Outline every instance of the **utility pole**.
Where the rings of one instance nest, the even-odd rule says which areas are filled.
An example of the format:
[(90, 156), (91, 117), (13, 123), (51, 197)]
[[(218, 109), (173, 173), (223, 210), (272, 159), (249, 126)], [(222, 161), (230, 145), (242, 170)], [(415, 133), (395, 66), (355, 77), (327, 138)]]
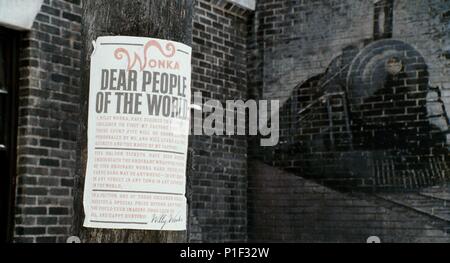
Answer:
[(90, 59), (93, 48), (92, 42), (101, 36), (116, 36), (116, 35), (157, 38), (171, 40), (190, 45), (191, 41), (191, 30), (193, 6), (193, 0), (179, 0), (173, 1), (157, 0), (83, 0), (82, 42), (82, 61), (81, 66), (82, 82), (82, 91), (80, 103), (81, 115), (81, 125), (79, 142), (81, 151), (77, 159), (78, 170), (75, 180), (74, 193), (74, 218), (72, 230), (72, 234), (79, 237), (82, 243), (99, 242), (125, 242), (148, 243), (181, 242), (187, 242), (187, 231), (159, 231), (137, 230), (122, 230), (87, 228), (82, 227), (84, 221), (83, 198), (84, 181), (87, 157), (87, 132)]

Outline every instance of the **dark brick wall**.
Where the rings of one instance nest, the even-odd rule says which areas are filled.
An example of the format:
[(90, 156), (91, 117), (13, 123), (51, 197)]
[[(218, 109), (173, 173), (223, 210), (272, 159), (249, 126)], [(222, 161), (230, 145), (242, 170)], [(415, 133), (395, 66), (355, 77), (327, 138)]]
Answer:
[[(445, 16), (450, 7), (449, 1), (395, 0), (384, 0), (375, 5), (373, 1), (283, 1), (259, 0), (254, 17), (254, 24), (250, 26), (249, 59), (249, 88), (253, 95), (263, 99), (278, 98), (283, 103), (280, 112), (280, 145), (271, 149), (251, 146), (251, 156), (296, 175), (313, 180), (327, 191), (340, 191), (347, 194), (358, 192), (381, 195), (393, 203), (404, 205), (411, 210), (433, 211), (448, 208), (446, 202), (411, 201), (409, 194), (418, 195), (417, 200), (431, 187), (446, 186), (450, 177), (449, 161), (449, 110), (448, 87), (450, 82), (445, 40), (448, 28)], [(279, 190), (270, 178), (257, 173), (249, 173), (249, 238), (254, 240), (264, 234), (269, 235), (265, 240), (280, 241), (285, 234), (298, 241), (310, 241), (314, 239), (295, 231), (299, 235), (294, 238), (290, 229), (263, 226), (278, 224), (278, 218), (289, 218), (291, 226), (309, 229), (308, 234), (320, 237), (322, 224), (315, 224), (307, 213), (302, 217), (303, 208), (309, 206), (323, 208), (329, 224), (340, 230), (353, 223), (360, 223), (359, 235), (368, 234), (373, 226), (389, 229), (388, 225), (400, 221), (413, 229), (428, 229), (423, 220), (411, 221), (391, 213), (386, 216), (377, 209), (380, 204), (352, 198), (346, 201), (345, 213), (329, 217), (337, 209), (332, 201), (334, 195), (315, 194), (315, 187), (299, 185), (291, 190), (287, 181)], [(344, 238), (349, 232), (327, 231), (318, 241), (356, 241)], [(376, 211), (364, 222), (344, 214), (368, 209)], [(263, 211), (279, 211), (269, 217), (256, 228), (251, 219), (261, 218)], [(412, 240), (426, 240), (428, 233), (412, 232), (403, 234), (415, 236)], [(263, 194), (274, 192), (277, 200), (266, 207), (267, 199)], [(266, 190), (251, 188), (252, 182), (268, 183)], [(390, 241), (403, 239), (402, 233), (391, 231)], [(388, 73), (386, 64), (394, 70), (400, 60), (400, 71), (393, 74)], [(383, 217), (384, 223), (375, 220), (377, 216)], [(444, 187), (440, 191), (446, 194), (450, 189)], [(299, 211), (295, 218), (291, 216), (292, 211)], [(392, 199), (385, 197), (390, 193), (396, 196)], [(448, 224), (449, 218), (445, 217), (444, 223)], [(445, 235), (445, 226), (441, 234)]]
[[(376, 12), (372, 0), (306, 1), (257, 0), (257, 12), (251, 12), (223, 0), (197, 0), (193, 25), (193, 90), (202, 92), (204, 100), (215, 99), (220, 101), (255, 98), (280, 99), (283, 106), (281, 113), (281, 141), (279, 147), (263, 149), (255, 146), (244, 136), (190, 136), (191, 168), (189, 175), (189, 241), (194, 242), (284, 241), (363, 242), (367, 235), (378, 235), (386, 241), (448, 241), (447, 188), (422, 188), (438, 182), (422, 180), (419, 187), (405, 187), (403, 178), (393, 184), (394, 188), (400, 185), (400, 193), (390, 187), (373, 192), (373, 182), (360, 178), (376, 160), (384, 160), (385, 152), (363, 147), (377, 138), (360, 134), (356, 141), (347, 127), (355, 128), (355, 123), (347, 123), (343, 97), (337, 93), (315, 107), (311, 119), (299, 122), (296, 113), (317, 98), (316, 87), (358, 53), (379, 38), (392, 36), (418, 55), (414, 55), (421, 66), (410, 71), (419, 78), (412, 92), (404, 89), (397, 94), (415, 105), (389, 106), (381, 111), (401, 111), (399, 123), (418, 122), (423, 126), (405, 125), (419, 130), (426, 147), (405, 156), (413, 160), (441, 160), (430, 162), (434, 170), (446, 171), (449, 140), (447, 117), (450, 113), (450, 90), (448, 26), (450, 3), (440, 0), (393, 0), (393, 23), (376, 23), (376, 13), (386, 9), (379, 7)], [(65, 242), (72, 220), (72, 188), (77, 150), (79, 98), (79, 73), (81, 4), (79, 0), (46, 0), (31, 30), (22, 40), (20, 63), (20, 104), (18, 138), (18, 163), (15, 242)], [(378, 102), (364, 101), (370, 115), (381, 117), (381, 123), (389, 122), (389, 114), (379, 114), (378, 104), (389, 104), (387, 93), (378, 94)], [(249, 155), (293, 173), (257, 164)], [(374, 34), (374, 26), (389, 25), (387, 34)], [(332, 177), (331, 184), (319, 179), (328, 172)], [(341, 82), (333, 81), (330, 90), (339, 91)], [(381, 163), (380, 167), (390, 172), (391, 163)], [(306, 154), (307, 159), (292, 159), (297, 153)], [(346, 178), (342, 189), (336, 175)], [(287, 147), (300, 142), (301, 138), (310, 144)], [(333, 123), (330, 131), (329, 108)], [(407, 76), (401, 80), (407, 82), (412, 80)], [(406, 133), (394, 132), (394, 137)]]
[[(374, 42), (360, 50), (349, 49), (333, 61), (326, 73), (315, 76), (297, 87), (281, 111), (282, 119), (282, 144), (266, 160), (309, 178), (321, 180), (323, 184), (352, 190), (356, 188), (392, 190), (407, 190), (436, 185), (447, 181), (450, 176), (448, 153), (446, 138), (448, 124), (440, 89), (429, 85), (429, 71), (424, 59), (414, 48), (402, 41), (387, 39)], [(404, 63), (402, 71), (396, 75), (386, 74), (385, 65), (393, 57)], [(380, 63), (376, 68), (370, 68), (374, 63)]]
[[(255, 161), (249, 165), (249, 214), (248, 226), (250, 242), (309, 242), (316, 243), (327, 242), (340, 243), (344, 242), (365, 243), (369, 236), (378, 236), (383, 243), (396, 242), (404, 243), (417, 242), (429, 242), (446, 243), (450, 242), (450, 225), (444, 220), (437, 219), (388, 201), (382, 198), (362, 193), (356, 194), (343, 193), (332, 190), (314, 182)], [(401, 199), (413, 200), (418, 204), (420, 196), (402, 196)], [(432, 199), (426, 199), (427, 205), (436, 201)], [(436, 202), (441, 208), (446, 209), (441, 203)]]
[[(73, 176), (76, 169), (76, 145), (78, 137), (79, 84), (81, 1), (46, 0), (31, 30), (22, 40), (20, 64), (20, 106), (18, 152), (18, 185), (16, 207), (15, 242), (65, 242), (72, 222), (72, 197)], [(246, 205), (247, 171), (247, 138), (238, 136), (192, 136), (190, 142), (193, 155), (191, 164), (194, 170), (190, 176), (190, 238), (191, 242), (210, 241), (214, 242), (233, 241), (245, 241), (247, 237), (246, 223), (247, 219)], [(196, 2), (193, 41), (193, 92), (202, 91), (205, 100), (213, 98), (223, 102), (228, 99), (247, 99), (246, 53), (247, 19), (248, 11), (227, 1), (200, 1)]]
[(79, 0), (45, 0), (31, 31), (24, 33), (21, 43), (20, 52), (19, 124), (18, 129), (17, 183), (14, 242), (65, 242), (72, 222), (72, 190), (76, 156), (76, 142), (78, 135), (79, 93), (79, 76), (81, 4)]
[[(247, 237), (247, 201), (246, 197), (247, 181), (247, 138), (240, 136), (191, 136), (190, 141), (193, 152), (192, 164), (194, 170), (190, 175), (190, 181), (191, 189), (189, 238), (191, 242), (232, 242), (245, 241)], [(209, 1), (199, 0), (196, 4), (193, 26), (193, 59), (192, 92), (202, 92), (203, 100), (217, 99), (225, 105), (225, 100), (245, 100), (247, 96), (246, 52), (247, 22), (247, 16), (244, 10), (225, 1)]]
[[(433, 43), (422, 52), (418, 49), (423, 41), (419, 36), (412, 40), (406, 29), (416, 21), (403, 20), (405, 15), (397, 11), (402, 1), (385, 0), (371, 7), (367, 4), (348, 9), (365, 13), (371, 9), (372, 19), (360, 25), (373, 34), (369, 36), (361, 35), (344, 37), (339, 30), (339, 23), (332, 23), (337, 29), (306, 32), (299, 39), (284, 31), (290, 20), (284, 18), (284, 24), (270, 31), (264, 30), (263, 38), (265, 44), (263, 58), (273, 56), (264, 67), (262, 96), (274, 96), (286, 100), (282, 112), (281, 144), (265, 160), (279, 166), (288, 167), (306, 176), (322, 179), (334, 185), (348, 183), (347, 187), (384, 187), (415, 188), (440, 183), (448, 178), (448, 152), (447, 147), (448, 117), (445, 111), (446, 101), (443, 85), (433, 86), (437, 80), (446, 83), (441, 62), (427, 59)], [(357, 16), (346, 18), (346, 14), (339, 14), (339, 8), (344, 8), (348, 3), (343, 0), (341, 5), (319, 5), (317, 11), (310, 12), (311, 19), (324, 10), (330, 9), (333, 18), (339, 21), (343, 20), (351, 29), (357, 31), (358, 26), (351, 23), (361, 22)], [(321, 59), (322, 53), (312, 51), (299, 58), (295, 53), (302, 53), (311, 47), (306, 39), (311, 39), (315, 45), (329, 45), (339, 39), (341, 50)], [(292, 78), (292, 72), (275, 71), (273, 63), (291, 63), (305, 71), (310, 71), (312, 75), (308, 78)], [(391, 75), (386, 72), (384, 64), (391, 58), (399, 59), (402, 68), (398, 74)], [(322, 73), (316, 74), (304, 66), (317, 59), (321, 60), (315, 66), (324, 67)], [(290, 49), (291, 42), (302, 43), (300, 51)], [(286, 10), (274, 8), (270, 5), (266, 8), (273, 14), (276, 9), (283, 14)], [(392, 166), (391, 171), (379, 172), (385, 164)], [(385, 12), (386, 21), (379, 21), (379, 12)], [(261, 28), (274, 27), (278, 23), (265, 23)], [(278, 35), (275, 41), (267, 40), (272, 33)], [(281, 95), (287, 92), (282, 89), (291, 89), (288, 97)], [(428, 27), (439, 30), (439, 23)], [(365, 164), (360, 162), (360, 156), (369, 161)], [(303, 6), (306, 11), (314, 4)], [(395, 40), (381, 39), (392, 37), (393, 31)], [(328, 41), (314, 40), (318, 36)], [(397, 25), (406, 30), (398, 32)], [(277, 93), (276, 86), (283, 84)], [(351, 172), (358, 172), (357, 177), (353, 176)], [(302, 11), (296, 15), (303, 18)], [(294, 89), (289, 86), (296, 81)], [(369, 31), (365, 24), (372, 25)], [(337, 36), (328, 32), (338, 32)]]

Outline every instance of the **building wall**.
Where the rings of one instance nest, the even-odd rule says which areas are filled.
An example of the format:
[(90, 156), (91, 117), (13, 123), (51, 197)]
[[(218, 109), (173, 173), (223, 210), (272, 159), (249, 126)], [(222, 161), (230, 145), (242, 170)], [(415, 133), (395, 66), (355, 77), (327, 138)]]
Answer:
[[(291, 138), (291, 128), (281, 129), (281, 148), (265, 149), (254, 146), (249, 138), (238, 136), (204, 136), (192, 135), (190, 139), (191, 169), (188, 176), (189, 210), (189, 242), (291, 241), (360, 242), (369, 234), (380, 235), (385, 241), (448, 241), (448, 219), (441, 220), (434, 212), (447, 209), (446, 196), (420, 202), (413, 201), (429, 190), (418, 194), (391, 192), (356, 192), (357, 188), (347, 187), (346, 191), (326, 187), (313, 176), (331, 160), (340, 162), (341, 151), (332, 156), (324, 152), (309, 158), (312, 164), (305, 173), (289, 169), (297, 161), (285, 157), (293, 157), (298, 151), (282, 153), (284, 142)], [(193, 59), (192, 92), (201, 91), (204, 100), (215, 99), (220, 101), (255, 98), (280, 99), (284, 108), (291, 106), (292, 96), (301, 87), (313, 88), (318, 76), (325, 76), (330, 65), (345, 50), (350, 54), (373, 42), (374, 4), (372, 0), (300, 1), (258, 0), (255, 13), (225, 0), (196, 0), (193, 27)], [(65, 242), (72, 222), (73, 178), (76, 168), (80, 84), (79, 77), (81, 0), (45, 0), (31, 31), (25, 34), (21, 45), (20, 66), (20, 99), (18, 141), (18, 166), (16, 204), (15, 242)], [(426, 97), (415, 98), (419, 118), (425, 117), (421, 103), (427, 101), (427, 110), (431, 110), (436, 118), (427, 118), (437, 136), (441, 157), (450, 139), (442, 118), (449, 109), (450, 87), (449, 43), (446, 39), (450, 33), (449, 18), (450, 2), (437, 0), (397, 0), (394, 5), (393, 38), (403, 41), (418, 51), (425, 60), (429, 74), (427, 85), (434, 88)], [(320, 127), (311, 127), (308, 135), (311, 139), (327, 137), (328, 124), (319, 119)], [(346, 155), (352, 160), (371, 160), (367, 150), (365, 155)], [(350, 171), (355, 174), (365, 170), (365, 166), (355, 167), (351, 161)], [(255, 161), (248, 156), (267, 162), (264, 166), (247, 166)], [(282, 113), (281, 120), (289, 123), (291, 115)], [(343, 129), (342, 113), (338, 111), (339, 129)], [(341, 112), (343, 103), (337, 98), (335, 106)], [(433, 107), (437, 103), (443, 107)]]
[[(69, 234), (72, 222), (73, 188), (73, 178), (76, 168), (77, 143), (79, 128), (78, 123), (80, 87), (80, 42), (81, 0), (45, 0), (31, 31), (24, 34), (21, 48), (20, 63), (20, 107), (18, 145), (18, 164), (15, 233), (15, 242), (64, 242)], [(194, 242), (207, 241), (217, 242), (230, 241), (245, 241), (247, 237), (246, 224), (247, 219), (246, 206), (247, 142), (245, 137), (192, 136), (190, 144), (193, 170), (189, 177), (190, 191), (190, 240)], [(228, 1), (201, 1), (196, 1), (193, 41), (193, 92), (201, 91), (205, 100), (213, 98), (223, 102), (227, 99), (245, 99), (247, 95), (246, 76), (246, 58), (247, 10)]]
[[(371, 1), (367, 0), (311, 1), (283, 1), (261, 0), (257, 2), (249, 47), (250, 75), (249, 87), (254, 96), (265, 99), (276, 98), (281, 101), (280, 118), (280, 145), (270, 149), (251, 146), (251, 155), (267, 164), (316, 183), (318, 185), (299, 185), (291, 181), (277, 185), (264, 174), (249, 172), (249, 239), (265, 236), (264, 240), (279, 241), (286, 235), (297, 241), (312, 241), (316, 236), (318, 241), (357, 241), (341, 231), (353, 224), (359, 226), (359, 240), (375, 226), (384, 233), (391, 232), (391, 236), (383, 235), (387, 241), (404, 241), (406, 237), (390, 228), (400, 222), (414, 230), (403, 235), (416, 236), (410, 240), (426, 240), (429, 235), (420, 231), (428, 228), (426, 221), (397, 217), (398, 213), (384, 212), (380, 203), (367, 202), (364, 198), (375, 197), (408, 207), (409, 211), (424, 211), (433, 217), (433, 211), (447, 209), (447, 203), (432, 200), (416, 201), (430, 188), (449, 185), (449, 133), (448, 68), (447, 47), (444, 40), (448, 30), (448, 12), (450, 3), (441, 1), (403, 0)], [(400, 56), (403, 63), (400, 73), (385, 76), (383, 56)], [(375, 34), (375, 29), (382, 23), (375, 13), (392, 8), (393, 22), (382, 24), (387, 34)], [(323, 209), (324, 221), (329, 221), (329, 225), (314, 222), (308, 213), (307, 206)], [(363, 193), (363, 197), (344, 196), (343, 207), (333, 201), (338, 196), (320, 193), (331, 191), (343, 194)], [(257, 229), (254, 219), (259, 226), (277, 224), (284, 217), (291, 221), (271, 233), (267, 228)], [(357, 54), (374, 59), (355, 67)], [(294, 231), (298, 236), (292, 237), (294, 227), (306, 229), (310, 236)], [(373, 210), (362, 222), (360, 216), (347, 216), (352, 213), (364, 214)], [(263, 196), (276, 191), (271, 203)], [(276, 213), (261, 220), (264, 210)], [(264, 185), (264, 189), (251, 187), (254, 182)], [(439, 189), (444, 195), (450, 191), (447, 186)], [(438, 235), (448, 237), (444, 226)], [(444, 225), (450, 221), (449, 217), (444, 215)], [(360, 81), (371, 75), (370, 82)], [(280, 195), (284, 191), (295, 194)], [(303, 210), (296, 217), (291, 215)], [(358, 73), (357, 69), (367, 69)], [(353, 77), (362, 73), (361, 77)]]
[[(195, 135), (190, 138), (190, 147), (193, 151), (192, 162), (193, 170), (189, 176), (190, 186), (190, 213), (189, 238), (191, 242), (244, 242), (247, 237), (247, 190), (247, 138), (242, 136), (217, 136)], [(199, 0), (196, 4), (194, 15), (193, 30), (193, 59), (192, 92), (201, 92), (204, 101), (212, 99), (219, 100), (224, 106), (226, 100), (245, 100), (247, 96), (246, 53), (247, 21), (246, 10), (225, 1), (211, 1)]]
[[(255, 160), (249, 166), (249, 173), (253, 176), (249, 177), (249, 218), (248, 225), (250, 242), (285, 242), (340, 243), (344, 242), (359, 243), (365, 243), (368, 237), (375, 236), (379, 237), (383, 243), (395, 242), (399, 243), (428, 242), (445, 243), (450, 242), (450, 227), (448, 223), (407, 208), (364, 193), (352, 194), (338, 192), (311, 181), (261, 163)], [(433, 202), (433, 199), (429, 199), (425, 202)], [(400, 196), (402, 200), (406, 196)]]
[(80, 56), (80, 41), (81, 5), (80, 0), (45, 0), (31, 30), (25, 34), (21, 42), (20, 53), (19, 121), (18, 130), (17, 183), (14, 242), (65, 242), (72, 222), (72, 192), (76, 155), (76, 142), (78, 135), (79, 94), (80, 88), (79, 78)]
[[(259, 42), (262, 55), (259, 62), (264, 63), (264, 82), (261, 87), (261, 91), (264, 97), (278, 98), (283, 101), (287, 100), (296, 86), (307, 79), (324, 72), (332, 60), (340, 54), (344, 48), (351, 45), (356, 46), (372, 38), (374, 23), (374, 1), (368, 0), (341, 0), (333, 2), (327, 1), (291, 1), (261, 0), (257, 3), (253, 32), (258, 35), (253, 42)], [(448, 1), (394, 0), (394, 15), (393, 38), (403, 40), (415, 46), (426, 58), (431, 70), (431, 84), (435, 86), (448, 83), (448, 74), (443, 74), (448, 60), (443, 56), (449, 48), (444, 34), (449, 30), (447, 26), (449, 5)]]

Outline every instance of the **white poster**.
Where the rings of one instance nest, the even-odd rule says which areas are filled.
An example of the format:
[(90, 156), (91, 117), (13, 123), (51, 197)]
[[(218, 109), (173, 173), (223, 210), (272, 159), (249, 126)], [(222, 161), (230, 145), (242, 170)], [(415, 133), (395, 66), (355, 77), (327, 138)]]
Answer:
[(191, 48), (181, 43), (157, 39), (134, 37), (115, 36), (98, 38), (91, 58), (88, 129), (88, 155), (83, 204), (85, 211), (84, 227), (120, 229), (173, 230), (186, 230), (186, 202), (185, 193), (187, 156), (191, 93), (190, 89), (191, 75)]

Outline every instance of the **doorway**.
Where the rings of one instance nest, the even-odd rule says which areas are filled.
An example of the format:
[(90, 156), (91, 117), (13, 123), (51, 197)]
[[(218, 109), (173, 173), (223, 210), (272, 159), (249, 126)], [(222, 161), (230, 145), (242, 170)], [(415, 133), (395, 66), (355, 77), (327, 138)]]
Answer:
[(13, 220), (14, 197), (15, 189), (16, 159), (17, 116), (17, 101), (18, 63), (18, 33), (15, 31), (0, 27), (0, 225), (0, 234), (1, 242), (9, 242), (12, 240)]

